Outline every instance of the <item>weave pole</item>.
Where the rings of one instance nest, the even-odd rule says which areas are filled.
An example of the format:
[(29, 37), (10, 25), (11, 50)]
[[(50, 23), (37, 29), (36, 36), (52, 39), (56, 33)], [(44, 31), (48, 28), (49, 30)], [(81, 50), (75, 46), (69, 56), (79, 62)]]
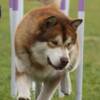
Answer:
[(16, 30), (16, 28), (20, 21), (23, 15), (23, 0), (9, 0), (9, 4), (10, 16), (10, 26), (11, 40), (11, 93), (12, 97), (15, 97), (17, 95), (17, 91), (16, 80), (15, 81), (16, 77), (15, 62), (15, 47), (14, 42), (15, 38), (15, 34), (14, 34)]
[(70, 3), (70, 0), (61, 0), (61, 9), (68, 17), (69, 13)]
[(79, 4), (78, 11), (79, 9), (78, 14), (78, 18), (83, 19), (83, 22), (79, 27), (78, 29), (79, 37), (80, 42), (79, 40), (80, 44), (80, 60), (79, 67), (77, 69), (77, 84), (76, 82), (77, 86), (77, 93), (76, 100), (82, 100), (82, 89), (83, 75), (83, 51), (84, 47), (83, 49), (84, 45), (84, 19), (85, 15), (84, 6), (84, 0), (79, 0)]
[[(71, 81), (69, 77), (69, 73), (67, 72), (66, 72), (60, 84), (59, 89), (59, 97), (61, 98), (65, 96), (64, 93), (63, 92), (65, 92), (67, 91), (67, 88), (69, 85), (71, 89), (71, 87), (70, 83), (71, 85)], [(68, 16), (69, 15), (70, 1), (71, 0), (61, 0), (61, 9), (64, 14)], [(62, 93), (62, 89), (63, 91)], [(67, 80), (68, 79), (70, 80)]]
[[(77, 69), (77, 79), (76, 77), (77, 83), (76, 82), (77, 85), (77, 93), (76, 100), (82, 100), (82, 88), (83, 74), (83, 54), (84, 40), (84, 14), (85, 16), (84, 9), (84, 0), (79, 0), (78, 9), (78, 18), (83, 19), (83, 23), (81, 25), (78, 29), (80, 44), (80, 63), (78, 68)], [(69, 0), (62, 0), (61, 7), (62, 11), (67, 15), (69, 15), (69, 9), (70, 5)], [(66, 85), (67, 80), (65, 79), (67, 79), (66, 76), (66, 74), (64, 78), (62, 81), (63, 82), (62, 85), (63, 83), (63, 88), (66, 88), (67, 83)], [(65, 95), (60, 91), (59, 92), (59, 96), (62, 97)]]

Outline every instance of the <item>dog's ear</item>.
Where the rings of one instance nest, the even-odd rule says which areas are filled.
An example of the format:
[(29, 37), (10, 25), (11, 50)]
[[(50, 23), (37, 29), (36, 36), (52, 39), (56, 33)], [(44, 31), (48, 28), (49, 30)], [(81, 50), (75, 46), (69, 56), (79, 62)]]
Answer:
[(78, 27), (82, 22), (84, 20), (80, 19), (75, 19), (77, 20), (73, 20), (71, 23), (72, 26), (76, 31)]
[(51, 28), (53, 28), (57, 23), (57, 18), (55, 16), (51, 16), (47, 18), (43, 21), (43, 25), (42, 23), (40, 29), (41, 27), (40, 31), (41, 29), (41, 32), (38, 36), (38, 40), (42, 42), (46, 41), (51, 37), (46, 33), (48, 33), (47, 30), (51, 30)]
[(57, 18), (55, 16), (51, 16), (46, 19), (45, 20), (43, 26), (45, 28), (50, 28), (54, 27), (57, 23)]

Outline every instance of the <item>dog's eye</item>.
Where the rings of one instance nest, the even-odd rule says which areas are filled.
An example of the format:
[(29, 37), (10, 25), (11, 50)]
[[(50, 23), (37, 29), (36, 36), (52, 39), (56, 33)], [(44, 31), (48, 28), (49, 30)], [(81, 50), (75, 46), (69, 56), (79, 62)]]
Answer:
[(58, 45), (58, 42), (56, 41), (51, 41), (47, 43), (50, 45), (48, 46), (54, 47)]
[(68, 43), (67, 45), (68, 47), (71, 46), (71, 43)]
[(70, 42), (66, 44), (65, 47), (70, 48), (72, 44), (71, 42)]
[(50, 42), (54, 45), (57, 45), (59, 43), (56, 41), (52, 41)]

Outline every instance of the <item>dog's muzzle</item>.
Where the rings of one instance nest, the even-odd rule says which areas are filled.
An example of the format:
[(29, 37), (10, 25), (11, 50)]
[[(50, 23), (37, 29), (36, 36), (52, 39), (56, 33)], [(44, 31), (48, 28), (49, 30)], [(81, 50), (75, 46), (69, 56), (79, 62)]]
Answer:
[(68, 59), (66, 57), (62, 57), (60, 60), (60, 64), (57, 66), (53, 65), (49, 57), (47, 57), (48, 63), (50, 65), (55, 69), (58, 70), (63, 70), (66, 66), (68, 63)]

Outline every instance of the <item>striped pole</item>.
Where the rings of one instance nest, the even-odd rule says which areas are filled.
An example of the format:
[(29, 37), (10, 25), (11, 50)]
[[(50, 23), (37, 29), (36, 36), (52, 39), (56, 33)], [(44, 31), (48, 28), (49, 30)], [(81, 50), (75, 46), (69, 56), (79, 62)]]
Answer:
[(79, 40), (80, 44), (80, 60), (79, 67), (77, 69), (77, 93), (76, 100), (82, 100), (82, 89), (83, 75), (83, 51), (84, 47), (83, 49), (84, 45), (84, 18), (85, 14), (84, 7), (84, 0), (79, 0), (79, 4), (78, 11), (79, 9), (78, 14), (78, 18), (83, 19), (83, 22), (78, 29), (79, 37), (80, 42)]
[(61, 8), (63, 12), (67, 15), (69, 15), (70, 2), (70, 0), (62, 0), (61, 3)]
[[(71, 81), (69, 77), (69, 72), (66, 72), (61, 82), (59, 87), (59, 97), (61, 97), (61, 98), (65, 96), (64, 93), (67, 93), (67, 87), (70, 87), (71, 88)], [(69, 15), (70, 0), (63, 0), (61, 1), (61, 9), (68, 16)], [(64, 91), (62, 92), (62, 91)], [(63, 92), (65, 92), (63, 93)]]
[(16, 30), (16, 28), (21, 19), (23, 15), (23, 0), (9, 0), (9, 4), (10, 16), (10, 26), (11, 40), (11, 94), (14, 98), (17, 94), (17, 90), (15, 78), (16, 78), (16, 74), (14, 73), (16, 73), (15, 68), (15, 51), (14, 42), (15, 34), (14, 34)]

